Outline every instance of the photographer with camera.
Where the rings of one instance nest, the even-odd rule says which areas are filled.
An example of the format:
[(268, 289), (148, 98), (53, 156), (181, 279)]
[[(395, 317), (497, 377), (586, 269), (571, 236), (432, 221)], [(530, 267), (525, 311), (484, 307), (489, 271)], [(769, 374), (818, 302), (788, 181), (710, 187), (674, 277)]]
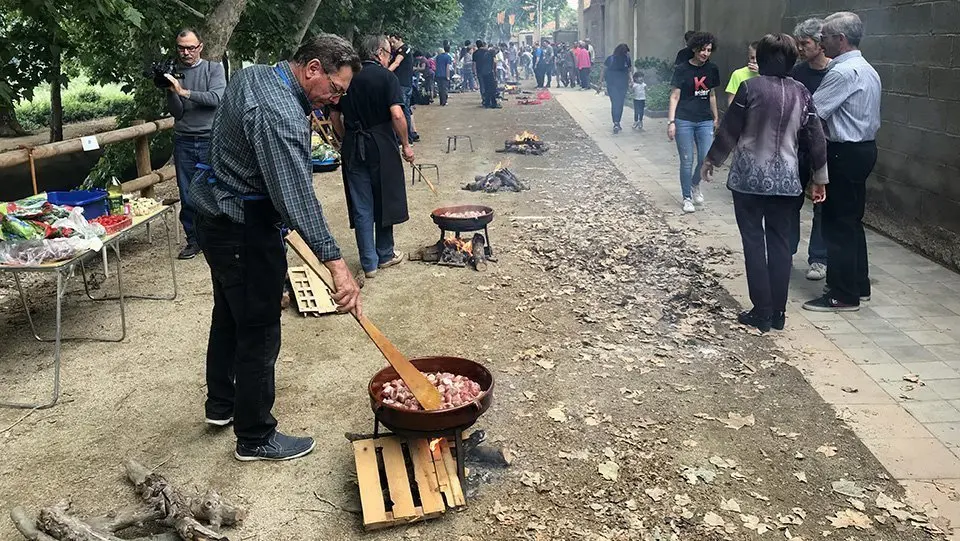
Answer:
[[(208, 163), (211, 130), (215, 112), (224, 94), (226, 83), (224, 68), (220, 63), (201, 60), (203, 44), (197, 30), (187, 28), (179, 32), (176, 38), (178, 61), (176, 65), (160, 73), (166, 81), (168, 108), (175, 120), (175, 139), (174, 158), (178, 185), (181, 201), (180, 219), (186, 235), (187, 244), (180, 252), (178, 258), (184, 260), (194, 258), (200, 251), (194, 228), (195, 212), (189, 197), (189, 185), (195, 172), (197, 163)], [(163, 81), (158, 78), (158, 85)], [(155, 65), (154, 71), (159, 72)]]

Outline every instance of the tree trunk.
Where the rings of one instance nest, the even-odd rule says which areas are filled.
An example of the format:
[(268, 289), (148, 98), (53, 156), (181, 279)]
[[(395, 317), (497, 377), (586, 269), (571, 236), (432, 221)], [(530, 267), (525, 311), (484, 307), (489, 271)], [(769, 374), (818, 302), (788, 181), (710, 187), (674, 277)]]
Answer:
[(298, 21), (295, 35), (291, 36), (290, 41), (289, 57), (292, 57), (302, 42), (314, 18), (320, 4), (322, 0), (305, 0), (298, 17)]
[(222, 58), (234, 30), (240, 18), (246, 7), (247, 0), (221, 0), (217, 5), (207, 16), (203, 35), (205, 40), (204, 47), (205, 58), (212, 61), (218, 61)]
[(50, 142), (63, 141), (63, 116), (62, 91), (61, 49), (55, 37), (50, 46), (51, 58), (50, 93), (50, 100), (51, 108), (49, 138)]
[(23, 129), (16, 118), (15, 109), (12, 101), (6, 100), (0, 100), (0, 137), (15, 137), (29, 135), (29, 132)]
[(562, 11), (560, 7), (558, 7), (555, 11), (555, 32), (561, 30), (561, 11)]

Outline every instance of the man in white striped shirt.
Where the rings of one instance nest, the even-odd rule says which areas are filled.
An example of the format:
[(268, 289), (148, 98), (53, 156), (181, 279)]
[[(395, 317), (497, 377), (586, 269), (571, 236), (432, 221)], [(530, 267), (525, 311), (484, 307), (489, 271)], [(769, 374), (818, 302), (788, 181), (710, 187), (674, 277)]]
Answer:
[(877, 160), (876, 134), (881, 124), (880, 111), (881, 81), (877, 72), (862, 56), (859, 46), (863, 33), (863, 25), (856, 13), (840, 12), (827, 17), (824, 22), (821, 42), (827, 56), (834, 59), (828, 65), (829, 70), (813, 97), (817, 113), (824, 122), (828, 148), (828, 170), (831, 190), (823, 206), (823, 231), (828, 253), (827, 287), (823, 296), (805, 303), (803, 309), (830, 312), (859, 310), (861, 301), (869, 301), (871, 296), (865, 235), (862, 223), (865, 205), (865, 183)]

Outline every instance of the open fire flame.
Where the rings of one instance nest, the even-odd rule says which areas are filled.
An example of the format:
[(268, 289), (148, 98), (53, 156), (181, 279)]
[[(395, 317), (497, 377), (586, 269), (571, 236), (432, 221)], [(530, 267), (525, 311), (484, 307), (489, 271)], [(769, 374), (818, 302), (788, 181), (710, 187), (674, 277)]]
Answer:
[(429, 447), (431, 452), (435, 452), (436, 449), (440, 442), (441, 442), (442, 438), (436, 438), (429, 441)]
[(468, 254), (472, 254), (472, 240), (464, 240), (460, 238), (448, 238), (444, 240), (445, 246), (453, 249), (459, 252), (467, 253)]
[(515, 141), (519, 143), (531, 141), (540, 141), (540, 138), (535, 134), (525, 130), (520, 134), (515, 136)]

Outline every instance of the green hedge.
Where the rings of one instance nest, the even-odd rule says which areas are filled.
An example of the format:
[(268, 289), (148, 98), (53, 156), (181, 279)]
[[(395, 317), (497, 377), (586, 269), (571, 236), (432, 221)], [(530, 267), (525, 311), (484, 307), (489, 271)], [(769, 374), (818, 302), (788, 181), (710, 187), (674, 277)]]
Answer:
[(654, 85), (648, 86), (646, 93), (646, 109), (653, 111), (666, 111), (669, 106), (669, 99), (671, 90), (671, 86), (667, 83), (661, 83)]
[[(92, 89), (85, 89), (74, 94), (68, 94), (62, 98), (64, 123), (81, 122), (109, 116), (119, 116), (133, 106), (133, 97), (126, 95), (113, 95), (105, 96)], [(50, 126), (50, 101), (24, 103), (16, 108), (17, 119), (25, 129), (33, 130)]]

